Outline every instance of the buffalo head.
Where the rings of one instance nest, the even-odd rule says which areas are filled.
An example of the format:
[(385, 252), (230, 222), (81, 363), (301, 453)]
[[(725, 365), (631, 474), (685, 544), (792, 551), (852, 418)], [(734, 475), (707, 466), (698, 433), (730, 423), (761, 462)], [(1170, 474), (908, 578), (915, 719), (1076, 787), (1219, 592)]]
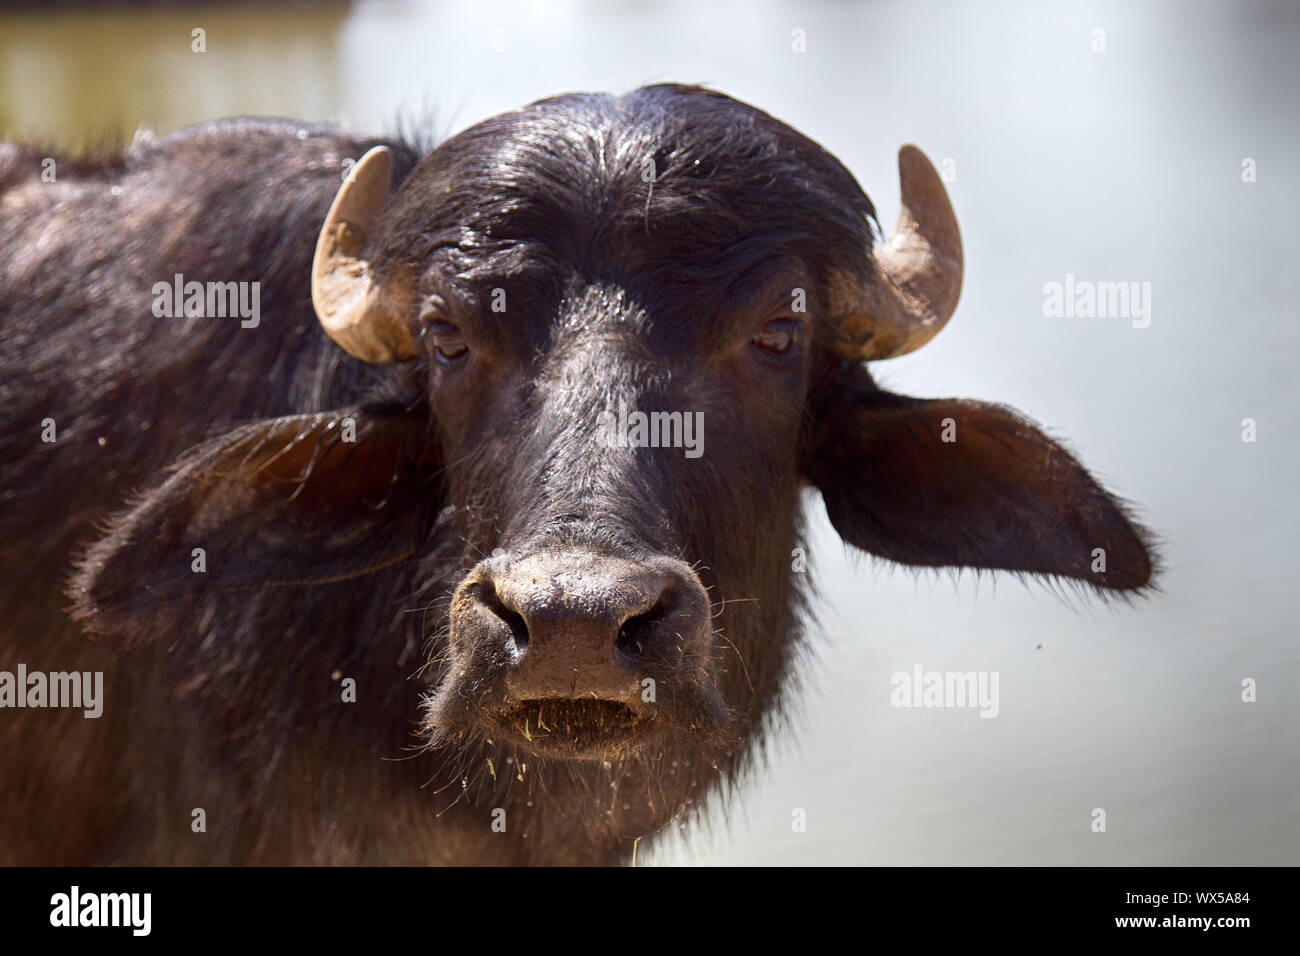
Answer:
[[(731, 759), (775, 703), (795, 645), (803, 596), (791, 560), (801, 541), (803, 488), (817, 488), (837, 531), (849, 545), (908, 566), (1000, 569), (1076, 580), (1097, 589), (1128, 593), (1148, 585), (1153, 567), (1142, 532), (1071, 454), (1011, 408), (962, 399), (910, 399), (878, 389), (864, 363), (916, 350), (941, 329), (956, 307), (964, 262), (955, 216), (936, 171), (915, 146), (899, 152), (903, 211), (891, 237), (875, 241), (873, 206), (847, 170), (815, 142), (757, 109), (701, 88), (656, 85), (624, 96), (564, 95), (488, 120), (439, 145), (395, 184), (386, 146), (361, 155), (334, 198), (316, 244), (310, 294), (323, 331), (356, 359), (373, 366), (369, 388), (353, 407), (253, 423), (198, 448), (93, 549), (75, 591), (86, 619), (129, 630), (131, 615), (152, 601), (159, 627), (181, 632), (221, 619), (236, 631), (245, 595), (277, 592), (302, 630), (347, 618), (356, 638), (417, 624), (425, 663), (402, 693), (424, 700), (419, 729), (430, 747), (542, 764), (659, 760), (659, 777), (703, 754), (653, 816), (659, 819)], [(191, 544), (211, 555), (205, 575), (190, 573)], [(262, 642), (303, 639), (260, 625)]]

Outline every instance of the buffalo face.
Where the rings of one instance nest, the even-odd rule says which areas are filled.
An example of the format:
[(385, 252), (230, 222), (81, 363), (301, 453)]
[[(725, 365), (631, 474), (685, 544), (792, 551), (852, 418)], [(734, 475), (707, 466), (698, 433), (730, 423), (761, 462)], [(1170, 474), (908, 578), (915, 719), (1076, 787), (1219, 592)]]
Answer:
[[(712, 768), (772, 710), (793, 653), (801, 603), (797, 565), (803, 487), (817, 487), (836, 529), (851, 546), (912, 566), (994, 568), (1071, 578), (1113, 592), (1142, 589), (1153, 573), (1142, 531), (1071, 455), (1020, 414), (1001, 406), (956, 399), (916, 400), (879, 390), (862, 363), (914, 350), (935, 335), (956, 307), (963, 260), (955, 219), (937, 174), (914, 146), (900, 152), (903, 212), (889, 241), (873, 242), (874, 208), (843, 166), (808, 138), (754, 108), (700, 88), (660, 86), (624, 96), (563, 96), (484, 122), (437, 147), (394, 189), (385, 148), (364, 155), (336, 196), (317, 243), (311, 293), (322, 328), (352, 356), (377, 366), (383, 397), (337, 411), (250, 425), (200, 449), (95, 547), (74, 590), (82, 615), (102, 629), (139, 630), (141, 576), (169, 603), (151, 627), (184, 627), (245, 586), (412, 585), (428, 645), (422, 733), (434, 745), (576, 762), (665, 757), (694, 748)], [(199, 581), (184, 573), (184, 542), (197, 538), (251, 556)], [(383, 629), (392, 606), (377, 598), (367, 621)]]

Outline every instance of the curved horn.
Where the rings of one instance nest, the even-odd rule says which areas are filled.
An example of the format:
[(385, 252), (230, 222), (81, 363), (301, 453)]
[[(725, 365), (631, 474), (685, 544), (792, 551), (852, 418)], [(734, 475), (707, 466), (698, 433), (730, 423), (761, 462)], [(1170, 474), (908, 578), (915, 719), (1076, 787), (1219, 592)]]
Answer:
[(955, 309), (960, 292), (963, 270), (963, 255), (956, 217), (939, 175), (922, 151), (909, 143), (898, 151), (902, 206), (892, 237), (873, 253), (875, 277), (860, 292), (857, 305), (846, 318), (842, 329), (846, 343), (840, 350), (847, 356), (859, 360), (885, 359), (905, 354), (922, 346), (943, 328)]
[(316, 244), (311, 276), (312, 300), (318, 319), (329, 336), (351, 355), (370, 363), (404, 362), (418, 353), (410, 326), (401, 317), (401, 310), (390, 307), (373, 276), (371, 265), (361, 255), (365, 241), (386, 201), (391, 184), (392, 160), (389, 148), (380, 145), (368, 151), (353, 168), (333, 200)]

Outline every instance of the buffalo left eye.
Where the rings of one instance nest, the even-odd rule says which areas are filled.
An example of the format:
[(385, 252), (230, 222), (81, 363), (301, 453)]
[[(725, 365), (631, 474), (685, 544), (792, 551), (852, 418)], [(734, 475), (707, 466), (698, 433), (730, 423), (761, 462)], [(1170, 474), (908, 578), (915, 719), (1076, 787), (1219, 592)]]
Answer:
[(768, 321), (754, 338), (752, 343), (761, 349), (772, 354), (782, 354), (788, 351), (795, 340), (799, 327), (798, 320), (791, 318), (785, 317)]

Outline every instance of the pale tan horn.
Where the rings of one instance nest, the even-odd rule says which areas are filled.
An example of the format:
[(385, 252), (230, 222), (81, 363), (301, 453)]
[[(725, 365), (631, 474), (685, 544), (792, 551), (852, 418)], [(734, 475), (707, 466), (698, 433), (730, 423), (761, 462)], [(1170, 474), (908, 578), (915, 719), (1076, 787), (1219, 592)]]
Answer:
[(348, 353), (364, 361), (378, 364), (404, 361), (417, 355), (414, 336), (401, 304), (385, 293), (375, 280), (370, 263), (362, 257), (363, 246), (386, 201), (391, 184), (392, 160), (389, 148), (380, 145), (370, 150), (357, 162), (335, 196), (317, 241), (311, 276), (312, 300), (318, 319), (329, 336)]
[(858, 292), (856, 304), (842, 321), (843, 354), (858, 360), (875, 360), (900, 356), (921, 347), (942, 329), (955, 309), (960, 293), (963, 271), (963, 255), (956, 217), (939, 175), (922, 151), (909, 143), (898, 151), (902, 206), (892, 237), (874, 252), (874, 279)]

